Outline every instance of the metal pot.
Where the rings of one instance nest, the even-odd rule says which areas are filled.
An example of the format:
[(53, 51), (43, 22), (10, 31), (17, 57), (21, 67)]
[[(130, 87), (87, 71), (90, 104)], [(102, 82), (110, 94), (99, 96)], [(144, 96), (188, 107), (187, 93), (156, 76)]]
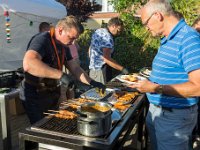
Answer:
[[(111, 107), (112, 106), (107, 103), (103, 102), (93, 102), (91, 103), (86, 103), (82, 105), (78, 111), (79, 116), (78, 114), (77, 126), (79, 133), (83, 135), (88, 136), (94, 137), (104, 135), (108, 133), (110, 131), (111, 127), (111, 121), (112, 123), (111, 116), (112, 112)], [(96, 109), (96, 108), (100, 108), (101, 109)]]

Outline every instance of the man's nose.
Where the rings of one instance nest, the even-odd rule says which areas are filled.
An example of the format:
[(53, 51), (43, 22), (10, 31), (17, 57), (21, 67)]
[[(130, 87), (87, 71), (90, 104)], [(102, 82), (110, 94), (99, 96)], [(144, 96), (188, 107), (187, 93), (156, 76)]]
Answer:
[(146, 30), (148, 30), (149, 32), (150, 27), (149, 29), (148, 25), (145, 26)]

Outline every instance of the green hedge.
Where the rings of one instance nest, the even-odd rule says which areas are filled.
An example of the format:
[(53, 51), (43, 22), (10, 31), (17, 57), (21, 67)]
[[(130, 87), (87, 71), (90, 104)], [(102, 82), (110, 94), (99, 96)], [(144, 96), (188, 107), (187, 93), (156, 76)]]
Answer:
[[(120, 18), (124, 21), (125, 27), (123, 34), (115, 39), (115, 48), (114, 59), (119, 63), (126, 67), (132, 72), (138, 72), (142, 67), (146, 67), (151, 66), (152, 61), (156, 53), (160, 43), (160, 39), (156, 39), (151, 37), (147, 30), (143, 27), (141, 23), (140, 18), (133, 17), (134, 11), (130, 11), (129, 13), (123, 11), (133, 4), (135, 4), (135, 11), (139, 5), (142, 5), (147, 1), (143, 0), (114, 0), (110, 1), (115, 5), (115, 9), (120, 13)], [(190, 26), (199, 14), (198, 13), (200, 5), (200, 0), (171, 0), (172, 5), (175, 10), (181, 12), (185, 18)], [(87, 61), (87, 53), (89, 46), (91, 38), (92, 30), (87, 29), (79, 38), (79, 43), (82, 49), (80, 53), (81, 55), (81, 61), (85, 66), (82, 67), (87, 68), (88, 64), (83, 62)], [(117, 73), (119, 72), (114, 72)]]

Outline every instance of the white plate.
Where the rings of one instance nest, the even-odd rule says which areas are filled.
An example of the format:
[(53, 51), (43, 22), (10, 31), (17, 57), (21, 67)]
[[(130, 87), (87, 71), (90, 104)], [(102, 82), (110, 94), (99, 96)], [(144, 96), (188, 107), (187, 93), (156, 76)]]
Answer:
[[(115, 78), (124, 83), (131, 84), (137, 84), (137, 81), (135, 82), (128, 81), (123, 78), (125, 78), (129, 76), (130, 75), (119, 75)], [(137, 76), (135, 77), (139, 80), (142, 80), (147, 79), (141, 76), (137, 75), (133, 75), (135, 76)]]
[(147, 77), (148, 78), (150, 76), (151, 72), (151, 68), (149, 67), (145, 67), (141, 69), (139, 73), (143, 76)]
[(145, 76), (143, 77), (149, 78), (150, 76), (151, 75), (142, 74), (144, 73), (140, 72), (140, 75)]

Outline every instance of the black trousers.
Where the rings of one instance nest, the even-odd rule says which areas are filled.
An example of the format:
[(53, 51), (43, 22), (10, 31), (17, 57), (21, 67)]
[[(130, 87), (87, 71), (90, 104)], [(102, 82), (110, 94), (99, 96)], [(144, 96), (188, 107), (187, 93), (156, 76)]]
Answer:
[(20, 94), (20, 98), (27, 114), (31, 124), (33, 124), (40, 120), (45, 116), (44, 113), (51, 109), (55, 109), (54, 110), (58, 108), (58, 102), (60, 95), (60, 87), (53, 89), (55, 90), (49, 90), (51, 89), (39, 91), (34, 87), (26, 83), (23, 83), (21, 87)]
[(105, 64), (102, 68), (103, 74), (104, 74), (106, 78), (106, 82), (108, 82), (113, 78), (112, 75), (112, 67), (108, 66), (110, 65)]

